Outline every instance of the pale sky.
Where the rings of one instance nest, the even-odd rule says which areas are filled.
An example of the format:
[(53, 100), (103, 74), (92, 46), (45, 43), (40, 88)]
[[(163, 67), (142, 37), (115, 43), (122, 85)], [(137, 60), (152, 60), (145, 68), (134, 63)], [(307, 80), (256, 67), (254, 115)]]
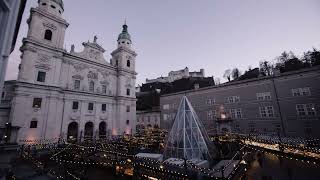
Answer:
[[(82, 51), (81, 43), (88, 40), (92, 41), (94, 35), (98, 35), (98, 41), (106, 50), (104, 55), (107, 60), (111, 58), (110, 54), (116, 47), (117, 37), (121, 30), (126, 17), (133, 43), (133, 47), (138, 54), (136, 61), (137, 84), (144, 83), (146, 78), (155, 78), (162, 75), (166, 76), (169, 71), (181, 69), (187, 66), (193, 71), (204, 68), (207, 76), (222, 77), (225, 69), (237, 67), (242, 71), (246, 70), (249, 66), (256, 67), (261, 60), (272, 60), (282, 52), (292, 50), (295, 54), (300, 55), (313, 47), (320, 49), (320, 0), (314, 0), (89, 0), (64, 0), (65, 10), (63, 17), (71, 24), (67, 30), (65, 41), (66, 48), (69, 52), (71, 44), (75, 44), (77, 51)], [(28, 28), (26, 21), (30, 13), (30, 7), (37, 6), (37, 0), (28, 0), (15, 50), (12, 54), (9, 61), (6, 80), (16, 79), (20, 60), (20, 54), (19, 50), (22, 38), (26, 36)]]

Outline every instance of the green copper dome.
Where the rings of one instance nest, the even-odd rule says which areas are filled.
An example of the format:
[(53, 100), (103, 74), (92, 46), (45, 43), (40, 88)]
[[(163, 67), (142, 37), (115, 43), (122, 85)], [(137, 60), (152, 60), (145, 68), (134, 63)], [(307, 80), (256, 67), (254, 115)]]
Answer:
[[(64, 7), (63, 0), (50, 0), (56, 3), (61, 6), (61, 7), (64, 11)], [(40, 1), (41, 0), (38, 0), (38, 4)]]
[(63, 0), (51, 0), (54, 2), (60, 5), (63, 10), (64, 10), (64, 7)]
[(131, 43), (131, 37), (129, 33), (128, 32), (128, 27), (125, 23), (123, 26), (123, 30), (122, 31), (119, 35), (118, 37), (118, 41), (121, 39), (126, 39), (130, 41)]

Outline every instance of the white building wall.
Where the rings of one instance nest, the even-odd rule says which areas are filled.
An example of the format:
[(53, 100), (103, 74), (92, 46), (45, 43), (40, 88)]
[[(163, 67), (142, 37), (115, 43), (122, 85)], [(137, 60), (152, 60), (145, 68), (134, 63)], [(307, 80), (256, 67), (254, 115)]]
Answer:
[[(99, 129), (99, 124), (104, 121), (107, 125), (106, 130), (108, 135), (121, 135), (124, 133), (130, 134), (135, 133), (136, 110), (135, 85), (136, 74), (135, 69), (135, 61), (136, 53), (131, 49), (131, 45), (120, 46), (112, 53), (113, 59), (117, 58), (119, 62), (118, 66), (109, 64), (104, 58), (103, 54), (105, 51), (97, 42), (97, 37), (95, 37), (93, 42), (89, 42), (83, 43), (84, 49), (82, 52), (74, 52), (74, 47), (70, 53), (62, 49), (64, 38), (64, 34), (68, 24), (60, 15), (54, 14), (49, 14), (42, 5), (43, 1), (50, 4), (54, 1), (46, 0), (40, 0), (39, 7), (32, 8), (29, 23), (29, 29), (28, 36), (24, 40), (22, 48), (22, 57), (21, 64), (15, 91), (16, 95), (13, 99), (11, 108), (10, 119), (12, 126), (19, 127), (17, 141), (22, 140), (37, 140), (41, 139), (68, 138), (68, 127), (70, 123), (77, 122), (78, 126), (78, 138), (84, 137), (85, 125), (88, 121), (93, 123), (93, 136), (97, 138)], [(52, 41), (44, 40), (44, 32), (49, 27), (53, 32)], [(38, 70), (46, 72), (45, 82), (37, 82)], [(41, 108), (32, 107), (34, 98), (42, 98)], [(77, 110), (72, 109), (73, 101), (79, 101), (79, 106)], [(30, 128), (30, 121), (37, 121), (37, 128)], [(75, 89), (74, 84), (76, 79), (80, 81), (80, 89)], [(94, 81), (94, 90), (89, 92), (89, 83)], [(88, 110), (88, 103), (94, 103), (94, 107), (92, 111)], [(106, 93), (102, 92), (102, 85), (106, 85), (107, 89)], [(102, 112), (102, 104), (106, 104), (106, 111)], [(130, 59), (130, 67), (127, 67), (127, 60)], [(127, 95), (127, 88), (130, 89), (130, 95)], [(127, 106), (130, 106), (130, 112), (126, 111)]]

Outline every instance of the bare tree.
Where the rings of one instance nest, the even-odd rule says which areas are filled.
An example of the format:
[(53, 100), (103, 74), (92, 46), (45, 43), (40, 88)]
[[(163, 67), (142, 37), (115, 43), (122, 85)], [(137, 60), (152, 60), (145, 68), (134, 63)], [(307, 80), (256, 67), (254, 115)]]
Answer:
[(232, 70), (229, 69), (225, 70), (223, 77), (226, 78), (230, 83), (231, 79), (231, 71)]
[(241, 73), (238, 68), (235, 68), (233, 69), (231, 74), (233, 79), (235, 80), (239, 78), (241, 74)]
[(260, 68), (260, 72), (264, 75), (267, 76), (271, 76), (273, 73), (273, 65), (269, 62), (265, 60), (259, 63)]

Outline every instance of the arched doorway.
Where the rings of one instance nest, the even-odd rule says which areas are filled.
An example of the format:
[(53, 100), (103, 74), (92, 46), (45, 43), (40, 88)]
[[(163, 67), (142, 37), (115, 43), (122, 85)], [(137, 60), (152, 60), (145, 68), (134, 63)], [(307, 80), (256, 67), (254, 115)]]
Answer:
[(93, 137), (93, 123), (91, 122), (87, 122), (85, 125), (84, 137), (85, 141), (87, 139), (92, 139)]
[(68, 125), (68, 129), (67, 136), (68, 141), (76, 141), (78, 137), (78, 123), (76, 122), (72, 122)]
[(102, 121), (104, 122), (100, 122), (99, 127), (99, 138), (101, 139), (102, 138), (106, 138), (106, 122)]

